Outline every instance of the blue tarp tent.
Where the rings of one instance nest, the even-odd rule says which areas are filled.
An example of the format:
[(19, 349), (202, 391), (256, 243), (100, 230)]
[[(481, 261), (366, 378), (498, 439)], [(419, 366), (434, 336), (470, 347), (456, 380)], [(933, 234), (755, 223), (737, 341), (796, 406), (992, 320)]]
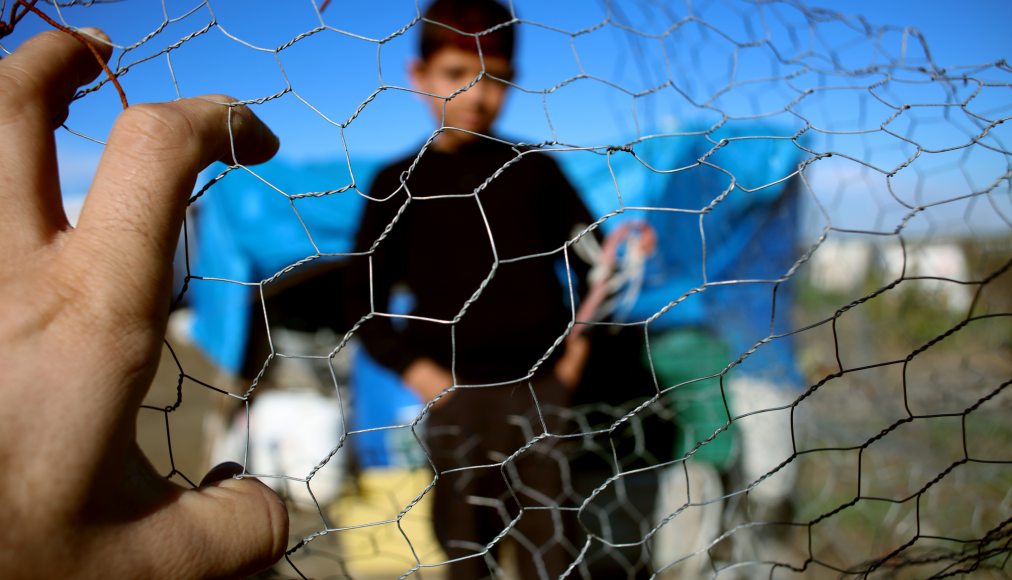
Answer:
[[(249, 169), (235, 169), (209, 188), (197, 202), (196, 251), (192, 264), (192, 275), (216, 280), (192, 280), (187, 296), (195, 314), (192, 335), (196, 344), (222, 369), (238, 376), (246, 353), (251, 316), (259, 315), (260, 299), (254, 284), (271, 276), (288, 266), (320, 252), (337, 253), (350, 251), (365, 200), (353, 190), (318, 197), (310, 196), (290, 200), (287, 196), (338, 189), (352, 182), (347, 164), (342, 161), (299, 164), (277, 159)], [(363, 349), (357, 349), (352, 356), (352, 409), (349, 427), (356, 431), (409, 423), (422, 404), (400, 381), (396, 375), (374, 362)], [(420, 451), (409, 428), (358, 433), (352, 440), (362, 467), (417, 463), (420, 459)], [(374, 161), (352, 163), (359, 189), (365, 190), (380, 165)], [(211, 179), (224, 168), (218, 166), (206, 178)]]
[[(354, 235), (365, 200), (354, 190), (316, 197), (310, 196), (291, 200), (288, 196), (337, 190), (352, 182), (348, 166), (344, 161), (297, 164), (277, 159), (248, 169), (236, 168), (209, 188), (197, 202), (196, 253), (191, 262), (191, 273), (196, 276), (236, 282), (193, 280), (187, 296), (196, 314), (192, 331), (195, 342), (222, 369), (238, 375), (245, 356), (251, 309), (260, 299), (253, 284), (270, 277), (287, 266), (321, 252), (330, 253), (349, 252), (352, 248)], [(363, 161), (352, 165), (358, 183), (368, 183), (379, 166), (377, 162)], [(224, 168), (212, 168), (211, 178)]]
[[(712, 283), (736, 280), (775, 280), (783, 276), (798, 257), (797, 246), (798, 217), (796, 180), (785, 179), (795, 173), (804, 153), (780, 128), (751, 122), (731, 124), (709, 133), (687, 129), (673, 135), (646, 139), (625, 150), (612, 150), (609, 158), (585, 156), (561, 157), (568, 174), (595, 216), (624, 209), (602, 225), (608, 233), (627, 220), (645, 220), (658, 233), (658, 251), (647, 261), (643, 286), (631, 306), (615, 314), (622, 321), (645, 321), (678, 299), (683, 300), (650, 324), (654, 332), (687, 326), (707, 328), (727, 342), (733, 353), (742, 353), (770, 334), (773, 284), (767, 281), (720, 286)], [(768, 376), (783, 384), (798, 384), (790, 338), (768, 342), (745, 363), (751, 374)], [(778, 287), (774, 334), (789, 329), (791, 287)], [(709, 152), (724, 138), (727, 144)]]

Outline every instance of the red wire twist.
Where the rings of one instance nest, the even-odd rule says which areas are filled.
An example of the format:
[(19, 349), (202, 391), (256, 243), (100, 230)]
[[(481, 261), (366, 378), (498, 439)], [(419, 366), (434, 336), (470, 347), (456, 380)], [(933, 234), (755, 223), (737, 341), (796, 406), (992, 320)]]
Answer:
[[(10, 15), (7, 22), (0, 21), (0, 39), (12, 33), (15, 27), (30, 11), (54, 28), (71, 36), (87, 47), (108, 77), (117, 91), (124, 110), (129, 106), (125, 93), (115, 74), (111, 70), (93, 42), (81, 34), (55, 21), (35, 6), (38, 0), (16, 0), (11, 7)], [(23, 9), (19, 12), (19, 7)]]

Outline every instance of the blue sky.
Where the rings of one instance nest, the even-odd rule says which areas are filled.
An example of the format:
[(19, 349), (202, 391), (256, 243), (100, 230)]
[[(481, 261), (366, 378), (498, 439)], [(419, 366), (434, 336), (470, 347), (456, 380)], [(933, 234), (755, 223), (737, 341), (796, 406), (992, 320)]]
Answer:
[[(788, 5), (767, 6), (760, 11), (738, 1), (692, 2), (694, 14), (715, 27), (685, 26), (662, 43), (651, 37), (687, 15), (687, 3), (628, 0), (611, 4), (611, 15), (641, 34), (612, 26), (575, 36), (567, 34), (595, 26), (609, 14), (606, 3), (593, 0), (513, 0), (521, 19), (517, 85), (502, 116), (499, 132), (529, 143), (554, 140), (582, 146), (623, 143), (639, 134), (715, 121), (715, 114), (665, 91), (634, 99), (627, 93), (646, 91), (672, 78), (697, 103), (720, 93), (737, 58), (736, 81), (754, 80), (715, 98), (710, 104), (731, 114), (744, 115), (782, 110), (795, 96), (783, 82), (760, 83), (763, 76), (782, 77), (793, 71), (774, 62), (764, 49), (735, 49), (717, 30), (740, 42), (769, 35), (780, 51), (797, 55), (807, 51), (837, 55), (852, 68), (882, 61), (885, 54), (899, 55), (905, 26), (915, 26), (925, 35), (936, 63), (943, 67), (994, 62), (1011, 54), (1007, 25), (1012, 19), (1012, 3), (994, 0), (948, 4), (900, 0), (810, 1), (807, 5), (852, 14), (863, 14), (872, 27), (894, 26), (878, 37), (881, 54), (858, 28), (828, 22), (814, 33), (799, 27), (799, 13)], [(333, 29), (298, 38), (322, 25), (313, 1), (213, 0), (206, 4), (193, 0), (140, 0), (42, 9), (73, 26), (98, 25), (105, 29), (120, 48), (112, 59), (131, 69), (120, 77), (129, 100), (139, 103), (222, 91), (240, 99), (264, 99), (253, 108), (282, 137), (282, 157), (299, 160), (342, 158), (346, 148), (353, 157), (388, 158), (416, 147), (434, 127), (417, 96), (407, 91), (406, 67), (415, 49), (417, 26), (381, 45), (377, 42), (408, 25), (420, 10), (415, 0), (352, 1), (332, 0), (321, 21)], [(877, 126), (889, 111), (875, 111), (876, 102), (860, 92), (835, 94), (797, 108), (814, 123), (840, 130)], [(73, 106), (67, 126), (96, 140), (105, 139), (120, 104), (109, 83)], [(67, 195), (84, 192), (102, 146), (67, 132), (59, 132), (61, 170)], [(917, 127), (892, 126), (926, 144), (950, 145), (974, 130), (967, 122), (933, 119), (926, 110)], [(851, 142), (843, 136), (830, 143), (834, 149), (873, 156), (887, 168), (910, 154), (901, 146), (878, 146), (879, 135)], [(980, 173), (979, 182), (1001, 170), (1002, 156), (975, 155), (963, 164)], [(9, 49), (47, 25), (29, 14), (2, 46)], [(983, 94), (977, 102), (1007, 117), (1011, 101), (1008, 88)], [(911, 179), (964, 182), (968, 178), (941, 169), (919, 176), (908, 170)], [(907, 86), (897, 88), (896, 103), (933, 97)], [(907, 57), (910, 64), (926, 62), (915, 42), (908, 38)], [(810, 73), (798, 79), (797, 86), (848, 81), (844, 79), (816, 80)], [(338, 125), (352, 119), (360, 105), (381, 87), (385, 87), (343, 131)], [(823, 173), (828, 184), (855, 168)], [(769, 119), (790, 129), (790, 114)], [(583, 73), (597, 78), (564, 83)], [(860, 78), (848, 82), (870, 84), (874, 79)]]

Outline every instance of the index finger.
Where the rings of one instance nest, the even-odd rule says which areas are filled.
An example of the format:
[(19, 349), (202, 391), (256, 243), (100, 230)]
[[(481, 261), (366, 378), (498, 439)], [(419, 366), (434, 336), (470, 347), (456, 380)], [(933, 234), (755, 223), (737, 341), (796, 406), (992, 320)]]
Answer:
[[(57, 174), (55, 142), (52, 131), (63, 122), (76, 89), (96, 76), (101, 69), (95, 55), (79, 40), (64, 32), (48, 31), (31, 38), (0, 63), (0, 173), (4, 178), (0, 194), (0, 231), (3, 247), (13, 256), (42, 246), (58, 231), (66, 227)], [(102, 58), (108, 58), (110, 46), (98, 40), (109, 40), (98, 29), (81, 29), (83, 33), (97, 40), (93, 43)]]
[(215, 160), (253, 164), (268, 160), (278, 149), (278, 138), (246, 107), (225, 96), (186, 99), (169, 103), (134, 105), (123, 112), (115, 123), (73, 237), (72, 246), (84, 256), (76, 255), (75, 260), (88, 265), (87, 277), (116, 294), (120, 315), (149, 317), (153, 308), (165, 308), (167, 289), (171, 274), (171, 261), (187, 204), (199, 171)]

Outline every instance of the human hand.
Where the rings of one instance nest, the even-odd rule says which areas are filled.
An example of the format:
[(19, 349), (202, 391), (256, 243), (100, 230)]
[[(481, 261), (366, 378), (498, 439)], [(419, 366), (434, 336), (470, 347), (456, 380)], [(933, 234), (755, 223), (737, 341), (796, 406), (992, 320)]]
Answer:
[[(432, 360), (427, 358), (421, 358), (410, 364), (403, 374), (402, 379), (408, 387), (412, 389), (425, 403), (432, 400), (446, 389), (454, 384), (452, 374)], [(445, 403), (452, 394), (448, 392), (434, 401), (433, 406), (437, 407)]]
[(576, 333), (571, 333), (564, 342), (564, 350), (563, 354), (556, 363), (553, 370), (556, 377), (563, 386), (570, 391), (575, 390), (581, 380), (590, 352), (590, 340), (582, 334)]
[(215, 159), (237, 159), (245, 164), (266, 161), (278, 148), (277, 138), (245, 107), (226, 108), (227, 96), (132, 106), (116, 120), (76, 229), (70, 228), (62, 210), (53, 132), (64, 120), (74, 91), (100, 72), (94, 55), (70, 35), (54, 31), (36, 36), (0, 62), (0, 322), (0, 528), (0, 576), (7, 578), (194, 578), (246, 576), (272, 563), (282, 556), (287, 538), (287, 512), (278, 497), (255, 479), (231, 479), (232, 471), (213, 469), (205, 485), (187, 491), (159, 476), (136, 446), (136, 414), (157, 368), (170, 301), (171, 259), (189, 195), (199, 171)]

